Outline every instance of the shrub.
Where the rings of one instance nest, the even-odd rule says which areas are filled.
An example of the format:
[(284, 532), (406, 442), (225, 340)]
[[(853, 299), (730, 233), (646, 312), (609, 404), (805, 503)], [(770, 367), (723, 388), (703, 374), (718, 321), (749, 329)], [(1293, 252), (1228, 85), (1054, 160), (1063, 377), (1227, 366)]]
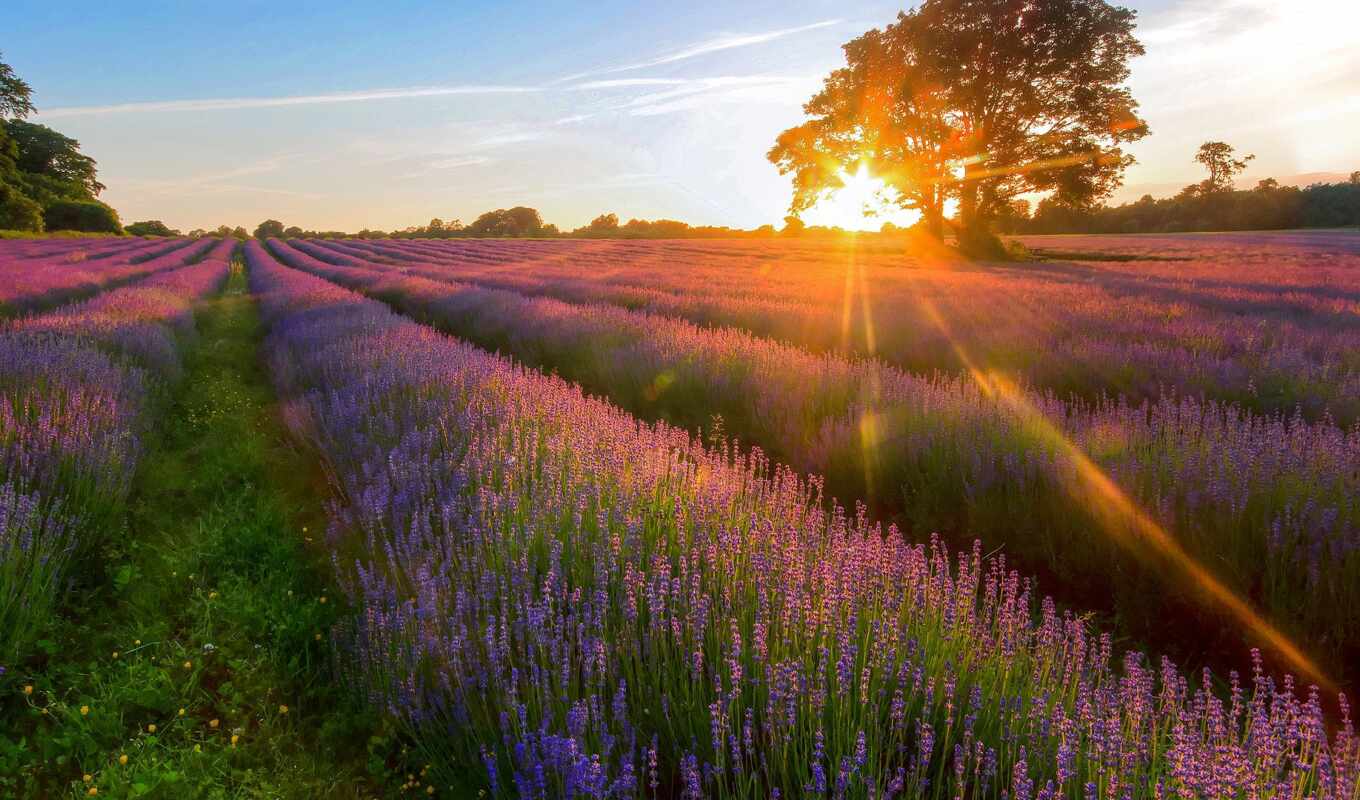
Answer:
[(89, 232), (103, 232), (121, 234), (123, 230), (115, 210), (100, 201), (60, 200), (48, 206), (43, 213), (47, 230), (73, 230)]
[(42, 232), (44, 228), (43, 214), (41, 206), (20, 192), (14, 187), (0, 181), (0, 229)]

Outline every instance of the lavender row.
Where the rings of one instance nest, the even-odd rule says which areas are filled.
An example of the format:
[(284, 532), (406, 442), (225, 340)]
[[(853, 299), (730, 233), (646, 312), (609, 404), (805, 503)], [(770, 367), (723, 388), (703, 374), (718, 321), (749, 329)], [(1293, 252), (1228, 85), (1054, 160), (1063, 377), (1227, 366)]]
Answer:
[[(713, 329), (603, 304), (576, 305), (460, 283), (425, 279), (385, 265), (341, 266), (302, 253), (314, 245), (271, 245), (287, 263), (357, 288), (481, 344), (549, 368), (650, 418), (662, 417), (698, 431), (720, 414), (722, 429), (802, 471), (825, 475), (834, 496), (869, 499), (875, 509), (902, 514), (914, 530), (977, 536), (1060, 578), (1068, 597), (1119, 612), (1127, 632), (1171, 646), (1178, 641), (1196, 642), (1187, 654), (1210, 651), (1205, 635), (1224, 635), (1230, 648), (1257, 635), (1255, 625), (1222, 614), (1223, 604), (1171, 553), (1154, 549), (1137, 510), (1150, 514), (1191, 557), (1305, 643), (1305, 648), (1347, 677), (1360, 653), (1360, 431), (1280, 416), (1254, 416), (1232, 406), (1168, 397), (1134, 406), (1118, 401), (1084, 405), (997, 382), (906, 373), (880, 362), (806, 351), (730, 329)], [(1135, 502), (1136, 510), (1117, 513), (1119, 501), (1102, 493), (1106, 477)]]
[(912, 371), (965, 371), (966, 362), (1019, 375), (1027, 383), (1092, 399), (1105, 392), (1140, 400), (1168, 392), (1236, 402), (1259, 411), (1301, 411), (1312, 420), (1330, 414), (1348, 425), (1360, 415), (1360, 257), (1337, 253), (1334, 267), (1318, 254), (1293, 254), (1298, 268), (1284, 258), (1289, 248), (1272, 250), (1265, 264), (1236, 251), (1202, 245), (1196, 257), (1209, 267), (1176, 262), (1176, 273), (1159, 274), (1144, 261), (1122, 268), (1105, 264), (980, 268), (899, 255), (896, 259), (853, 253), (808, 258), (732, 245), (730, 254), (673, 252), (664, 244), (614, 243), (562, 243), (560, 252), (500, 252), (479, 243), (325, 242), (323, 246), (345, 254), (423, 262), (425, 270), (450, 271), (455, 279), (577, 302), (603, 302), (680, 317), (702, 324), (735, 326), (815, 350), (847, 349), (882, 358)]
[(376, 706), (405, 724), (442, 778), (465, 785), (470, 770), (494, 797), (1034, 797), (1271, 796), (1354, 797), (1360, 753), (1348, 719), (1330, 734), (1316, 690), (1297, 696), (1292, 680), (1275, 681), (1259, 668), (1223, 698), (1134, 652), (1118, 658), (1109, 639), (1034, 597), (1034, 587), (997, 559), (910, 542), (864, 516), (823, 508), (819, 485), (757, 456), (709, 446), (667, 424), (648, 425), (566, 383), (442, 335), (316, 277), (280, 266), (257, 242), (245, 245), (251, 280), (270, 330), (266, 348), (292, 430), (325, 457), (336, 485), (329, 534), (338, 574), (355, 609), (333, 635), (348, 676)]
[(26, 645), (46, 621), (72, 577), (71, 566), (93, 550), (103, 536), (116, 529), (143, 446), (143, 436), (164, 386), (181, 375), (180, 351), (193, 333), (192, 302), (218, 288), (226, 278), (234, 242), (206, 242), (211, 251), (200, 263), (158, 272), (142, 281), (45, 314), (6, 324), (0, 331), (0, 668), (23, 655)]
[(71, 262), (125, 255), (134, 256), (138, 253), (161, 246), (164, 240), (153, 240), (130, 237), (81, 237), (61, 239), (30, 239), (0, 240), (0, 262), (20, 258), (39, 258), (62, 257)]
[(208, 252), (216, 240), (204, 239), (199, 241), (177, 240), (150, 243), (149, 252), (142, 250), (97, 260), (69, 261), (66, 256), (53, 256), (0, 262), (0, 314), (11, 315), (33, 312), (51, 308), (110, 287), (136, 280), (159, 271), (178, 267)]

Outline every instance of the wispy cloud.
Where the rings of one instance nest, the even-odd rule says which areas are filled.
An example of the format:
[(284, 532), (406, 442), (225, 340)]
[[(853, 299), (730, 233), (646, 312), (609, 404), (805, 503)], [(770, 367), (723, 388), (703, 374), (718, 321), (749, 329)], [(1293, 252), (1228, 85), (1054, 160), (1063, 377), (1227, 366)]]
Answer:
[(467, 157), (462, 157), (443, 159), (432, 162), (427, 166), (431, 169), (445, 170), (486, 164), (492, 161), (489, 157), (483, 156), (469, 156)]
[(176, 180), (154, 180), (131, 178), (118, 180), (119, 188), (135, 188), (151, 195), (178, 196), (194, 196), (206, 194), (227, 194), (231, 193), (276, 195), (308, 199), (320, 199), (321, 194), (263, 186), (238, 184), (234, 179), (277, 172), (289, 164), (316, 163), (315, 157), (304, 158), (296, 155), (285, 154), (265, 158), (255, 162), (216, 172), (199, 174)]
[(749, 76), (724, 76), (686, 80), (668, 84), (664, 90), (646, 93), (614, 106), (614, 110), (621, 111), (634, 116), (652, 116), (676, 112), (714, 104), (739, 101), (788, 103), (797, 104), (816, 86), (818, 79), (814, 76), (753, 75)]
[(236, 110), (364, 102), (386, 100), (481, 94), (518, 94), (542, 91), (541, 87), (506, 85), (460, 85), (456, 86), (435, 86), (356, 91), (294, 96), (172, 100), (101, 105), (57, 107), (41, 110), (37, 117), (49, 119), (64, 117), (132, 113)]
[(665, 65), (717, 52), (762, 44), (789, 36), (842, 24), (842, 19), (829, 19), (801, 26), (747, 34), (720, 34), (676, 51), (634, 63), (585, 71), (560, 78), (557, 83), (574, 81), (593, 76), (614, 74)]
[(441, 172), (495, 163), (495, 159), (487, 156), (472, 155), (439, 159), (423, 165), (420, 169), (400, 175), (401, 179), (414, 179), (427, 177)]
[(692, 79), (684, 78), (624, 78), (587, 81), (573, 85), (568, 88), (580, 90), (601, 90), (623, 88), (654, 87), (661, 86), (681, 85), (691, 82)]

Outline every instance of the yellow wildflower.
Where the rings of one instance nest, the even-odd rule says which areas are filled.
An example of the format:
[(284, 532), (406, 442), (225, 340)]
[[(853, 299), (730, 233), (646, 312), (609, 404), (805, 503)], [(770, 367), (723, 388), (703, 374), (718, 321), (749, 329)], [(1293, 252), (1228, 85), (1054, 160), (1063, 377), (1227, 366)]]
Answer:
[(288, 713), (289, 709), (287, 705), (279, 705), (279, 712), (281, 715), (285, 715)]
[(152, 723), (147, 726), (147, 732), (154, 734), (157, 730), (156, 724)]
[(87, 705), (82, 705), (80, 708), (80, 714), (83, 716), (88, 716), (91, 708)]
[(220, 723), (219, 719), (215, 718), (209, 721), (209, 727), (213, 729), (217, 729)]
[(126, 765), (128, 762), (128, 756), (125, 754), (120, 754), (118, 761), (120, 765)]
[(34, 690), (33, 685), (26, 685), (23, 690), (25, 695), (32, 695)]

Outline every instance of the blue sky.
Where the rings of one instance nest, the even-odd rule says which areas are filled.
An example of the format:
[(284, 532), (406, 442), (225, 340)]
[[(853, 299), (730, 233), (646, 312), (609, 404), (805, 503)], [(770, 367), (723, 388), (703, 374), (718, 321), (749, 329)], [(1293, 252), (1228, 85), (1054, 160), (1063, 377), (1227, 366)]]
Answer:
[[(851, 1), (799, 3), (553, 3), (443, 4), (400, 2), (118, 4), (11, 1), (0, 45), (5, 60), (35, 87), (40, 120), (78, 139), (100, 165), (106, 199), (128, 220), (158, 218), (180, 228), (252, 225), (268, 216), (315, 229), (399, 228), (435, 217), (469, 220), (485, 209), (521, 204), (538, 207), (549, 221), (573, 228), (599, 213), (745, 226), (779, 222), (789, 199), (788, 184), (763, 157), (779, 131), (801, 120), (800, 105), (841, 60), (840, 43), (892, 19), (901, 4)], [(1360, 14), (1349, 0), (1310, 0), (1289, 6), (1260, 0), (1134, 2), (1148, 54), (1135, 63), (1132, 85), (1154, 134), (1138, 146), (1120, 198), (1167, 193), (1199, 177), (1190, 155), (1204, 138), (1221, 138), (1256, 154), (1252, 177), (1360, 169), (1360, 56), (1353, 44)]]

